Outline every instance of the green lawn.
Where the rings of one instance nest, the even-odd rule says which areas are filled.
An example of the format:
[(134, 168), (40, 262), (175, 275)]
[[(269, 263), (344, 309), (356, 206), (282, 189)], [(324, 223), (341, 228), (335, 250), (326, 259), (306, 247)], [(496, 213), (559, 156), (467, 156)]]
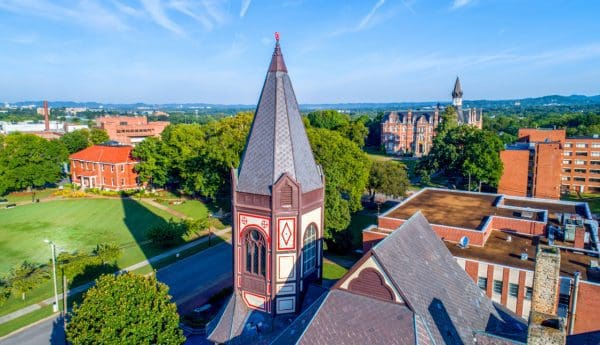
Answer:
[(33, 192), (18, 192), (12, 193), (4, 197), (0, 197), (0, 199), (6, 199), (9, 203), (26, 202), (31, 202), (33, 193), (35, 193), (35, 198), (41, 199), (49, 196), (57, 190), (55, 189), (46, 189)]
[(582, 194), (582, 198), (579, 198), (576, 194), (572, 194), (568, 196), (564, 196), (560, 199), (571, 201), (580, 202), (586, 202), (589, 204), (590, 210), (593, 213), (600, 214), (600, 194)]
[(0, 209), (0, 276), (5, 274), (15, 265), (27, 260), (36, 263), (46, 263), (50, 258), (50, 247), (42, 241), (48, 238), (67, 251), (90, 251), (96, 244), (112, 242), (121, 245), (124, 250), (118, 263), (121, 268), (140, 261), (161, 251), (157, 248), (143, 243), (146, 239), (145, 232), (149, 228), (173, 217), (168, 213), (133, 200), (132, 199), (92, 199), (60, 200), (20, 206), (12, 209)]
[(325, 260), (323, 263), (323, 279), (330, 280), (337, 280), (344, 276), (348, 270), (345, 268), (331, 261)]

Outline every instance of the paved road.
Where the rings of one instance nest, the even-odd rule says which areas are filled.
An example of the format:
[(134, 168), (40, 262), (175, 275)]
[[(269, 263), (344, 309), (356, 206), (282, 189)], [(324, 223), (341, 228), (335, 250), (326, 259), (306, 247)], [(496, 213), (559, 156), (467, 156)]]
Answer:
[[(231, 245), (227, 243), (223, 243), (184, 259), (157, 272), (157, 276), (159, 280), (169, 285), (171, 293), (180, 310), (190, 310), (202, 303), (213, 294), (217, 292), (231, 281), (232, 256)], [(62, 321), (57, 322), (57, 318), (49, 318), (19, 333), (0, 341), (1, 345), (33, 345), (64, 344), (64, 334), (61, 327)]]

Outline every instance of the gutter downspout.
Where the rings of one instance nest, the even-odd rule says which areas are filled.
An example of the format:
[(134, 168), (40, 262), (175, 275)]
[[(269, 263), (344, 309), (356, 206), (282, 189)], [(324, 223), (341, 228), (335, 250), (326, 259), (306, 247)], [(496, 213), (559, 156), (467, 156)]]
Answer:
[(568, 334), (571, 335), (573, 334), (575, 321), (576, 317), (576, 312), (577, 302), (579, 283), (580, 277), (580, 273), (581, 272), (577, 271), (574, 274), (574, 284), (572, 300), (571, 307), (571, 314), (569, 326)]

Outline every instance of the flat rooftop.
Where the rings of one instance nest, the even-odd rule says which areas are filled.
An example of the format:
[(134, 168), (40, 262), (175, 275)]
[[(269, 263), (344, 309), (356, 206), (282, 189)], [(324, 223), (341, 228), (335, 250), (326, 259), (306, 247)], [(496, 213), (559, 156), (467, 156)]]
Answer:
[[(536, 248), (537, 243), (547, 244), (547, 239), (539, 237), (533, 237), (515, 233), (509, 233), (493, 230), (484, 247), (471, 246), (462, 250), (456, 243), (444, 241), (447, 247), (455, 257), (478, 260), (491, 263), (531, 270), (534, 271)], [(600, 282), (600, 271), (596, 272), (589, 269), (591, 260), (598, 260), (598, 258), (566, 250), (561, 250), (561, 276), (573, 277), (575, 271), (581, 272), (581, 278), (585, 280)], [(521, 260), (520, 256), (522, 252), (528, 252), (528, 260)], [(510, 234), (512, 240), (508, 243), (507, 238)]]
[(495, 206), (501, 195), (496, 194), (471, 193), (455, 191), (435, 189), (425, 189), (382, 216), (392, 218), (407, 219), (415, 213), (420, 210), (431, 224), (436, 224), (471, 229), (481, 229), (488, 216), (494, 215), (519, 219), (536, 220), (541, 221), (543, 218), (543, 212), (533, 212), (533, 218), (523, 218), (519, 210), (503, 208)]

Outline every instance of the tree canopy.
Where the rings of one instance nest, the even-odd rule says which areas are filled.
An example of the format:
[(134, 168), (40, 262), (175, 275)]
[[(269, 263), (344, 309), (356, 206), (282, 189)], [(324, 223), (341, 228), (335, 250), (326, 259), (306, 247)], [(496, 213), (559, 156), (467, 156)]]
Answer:
[(85, 129), (80, 129), (64, 134), (59, 140), (65, 145), (67, 149), (70, 154), (80, 151), (90, 146), (89, 138), (90, 134), (89, 130)]
[(445, 124), (433, 140), (433, 145), (429, 155), (422, 159), (419, 164), (421, 175), (426, 177), (435, 172), (440, 172), (450, 177), (470, 178), (476, 181), (496, 187), (503, 172), (503, 166), (498, 153), (503, 149), (502, 141), (495, 133), (479, 129), (468, 125), (458, 126)]
[(11, 133), (5, 137), (4, 147), (0, 152), (0, 195), (15, 190), (21, 190), (26, 188), (41, 187), (47, 184), (57, 182), (62, 176), (61, 164), (67, 160), (68, 154), (66, 147), (60, 142), (56, 140), (48, 141), (32, 134)]
[(376, 192), (395, 197), (401, 197), (405, 195), (407, 189), (410, 184), (407, 174), (405, 166), (398, 162), (390, 160), (388, 161), (374, 161), (371, 167), (369, 178), (368, 186), (372, 198), (374, 199)]
[(88, 290), (81, 305), (77, 305), (73, 308), (71, 321), (67, 325), (66, 333), (68, 341), (75, 344), (181, 344), (186, 340), (179, 326), (179, 318), (176, 307), (168, 293), (168, 288), (165, 284), (158, 282), (154, 276), (145, 277), (131, 273), (127, 273), (118, 276), (112, 275), (104, 275), (97, 279), (95, 286)]
[(306, 117), (312, 127), (328, 129), (337, 131), (344, 137), (356, 143), (359, 147), (363, 147), (365, 145), (365, 141), (369, 133), (369, 129), (365, 126), (369, 118), (362, 117), (352, 120), (349, 115), (341, 113), (335, 110), (321, 110), (308, 113)]
[(366, 188), (371, 166), (371, 162), (365, 153), (352, 141), (343, 137), (340, 133), (322, 128), (309, 128), (307, 132), (317, 163), (322, 166), (326, 179), (325, 214), (325, 228), (324, 235), (326, 239), (336, 241), (336, 236), (350, 225), (350, 214), (362, 209), (361, 200), (362, 195)]
[(98, 128), (92, 128), (89, 133), (89, 140), (92, 145), (95, 145), (103, 143), (109, 140), (109, 137), (107, 133), (104, 129)]

